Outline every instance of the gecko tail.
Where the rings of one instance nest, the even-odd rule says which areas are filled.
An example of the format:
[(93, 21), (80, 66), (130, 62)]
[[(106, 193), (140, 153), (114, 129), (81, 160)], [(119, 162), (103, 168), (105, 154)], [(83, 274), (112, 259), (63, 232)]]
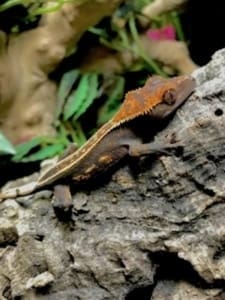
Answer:
[(37, 186), (37, 184), (36, 182), (32, 182), (24, 185), (9, 189), (0, 193), (0, 202), (1, 202), (7, 199), (19, 197), (17, 196), (24, 196), (29, 194), (36, 190)]

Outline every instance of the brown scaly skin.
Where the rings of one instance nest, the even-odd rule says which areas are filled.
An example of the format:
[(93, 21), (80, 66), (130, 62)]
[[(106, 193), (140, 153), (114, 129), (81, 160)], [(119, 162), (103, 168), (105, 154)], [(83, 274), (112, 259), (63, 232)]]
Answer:
[(195, 87), (194, 79), (190, 76), (185, 75), (167, 79), (157, 76), (155, 76), (147, 80), (144, 86), (138, 89), (128, 92), (120, 109), (114, 117), (97, 131), (80, 149), (73, 151), (60, 160), (52, 167), (39, 177), (38, 181), (24, 186), (9, 190), (4, 193), (0, 194), (0, 199), (13, 198), (27, 194), (56, 183), (55, 190), (56, 194), (55, 209), (63, 208), (64, 211), (71, 211), (72, 203), (72, 199), (68, 189), (64, 186), (58, 187), (58, 182), (67, 177), (71, 177), (74, 183), (78, 184), (89, 179), (113, 165), (127, 155), (134, 156), (144, 155), (158, 151), (162, 146), (151, 143), (143, 144), (139, 136), (136, 136), (130, 125), (131, 121), (133, 123), (144, 115), (148, 116), (151, 120), (158, 119), (163, 119), (176, 110), (187, 98), (193, 91)]

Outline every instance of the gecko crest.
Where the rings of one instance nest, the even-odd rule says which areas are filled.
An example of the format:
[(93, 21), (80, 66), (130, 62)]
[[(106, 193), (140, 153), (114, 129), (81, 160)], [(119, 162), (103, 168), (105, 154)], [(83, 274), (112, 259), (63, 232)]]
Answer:
[[(52, 183), (60, 178), (65, 177), (71, 174), (76, 166), (83, 160), (108, 133), (122, 124), (143, 115), (151, 112), (157, 106), (165, 102), (173, 105), (173, 95), (171, 99), (167, 95), (169, 91), (177, 92), (177, 89), (185, 86), (186, 80), (190, 85), (190, 76), (185, 76), (185, 75), (168, 79), (157, 76), (154, 76), (147, 80), (146, 84), (143, 87), (127, 93), (120, 109), (114, 117), (107, 123), (100, 128), (82, 147), (62, 160), (57, 163), (58, 164), (45, 172), (38, 180), (38, 188)], [(187, 95), (182, 95), (181, 100), (187, 97)], [(171, 109), (167, 109), (168, 111), (172, 111)]]
[(167, 91), (176, 89), (177, 82), (177, 78), (172, 79), (168, 79), (156, 76), (154, 76), (147, 80), (144, 86), (135, 90), (131, 91), (126, 94), (125, 99), (120, 109), (117, 113), (112, 119), (113, 122), (117, 123), (123, 123), (142, 115), (147, 114), (153, 110), (155, 106), (161, 103), (163, 96)]

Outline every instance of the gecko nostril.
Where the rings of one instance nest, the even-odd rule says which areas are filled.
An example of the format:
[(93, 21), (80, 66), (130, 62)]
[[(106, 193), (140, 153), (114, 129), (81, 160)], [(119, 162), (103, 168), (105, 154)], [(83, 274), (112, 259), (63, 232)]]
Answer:
[(216, 116), (222, 116), (223, 114), (223, 110), (219, 108), (217, 108), (214, 113)]

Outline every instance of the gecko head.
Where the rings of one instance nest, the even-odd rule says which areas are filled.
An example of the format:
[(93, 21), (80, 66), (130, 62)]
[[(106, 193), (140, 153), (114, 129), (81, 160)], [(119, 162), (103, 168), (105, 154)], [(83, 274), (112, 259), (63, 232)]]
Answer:
[[(182, 75), (184, 76), (180, 76), (174, 77), (169, 79), (161, 79), (161, 88), (158, 82), (158, 87), (156, 87), (156, 92), (157, 96), (160, 101), (152, 108), (151, 112), (151, 116), (157, 118), (163, 118), (170, 114), (178, 108), (188, 97), (193, 91), (195, 87), (195, 81), (192, 77), (187, 75)], [(156, 81), (154, 85), (157, 85)], [(164, 84), (162, 81), (164, 80)]]
[(154, 76), (147, 80), (144, 86), (138, 89), (131, 91), (126, 94), (125, 99), (120, 109), (113, 119), (114, 123), (122, 123), (126, 121), (134, 119), (142, 115), (148, 114), (156, 118), (164, 118), (175, 110), (178, 106), (182, 104), (185, 100), (192, 92), (195, 86), (194, 80), (191, 76), (185, 75), (169, 78), (165, 78), (158, 76)]

